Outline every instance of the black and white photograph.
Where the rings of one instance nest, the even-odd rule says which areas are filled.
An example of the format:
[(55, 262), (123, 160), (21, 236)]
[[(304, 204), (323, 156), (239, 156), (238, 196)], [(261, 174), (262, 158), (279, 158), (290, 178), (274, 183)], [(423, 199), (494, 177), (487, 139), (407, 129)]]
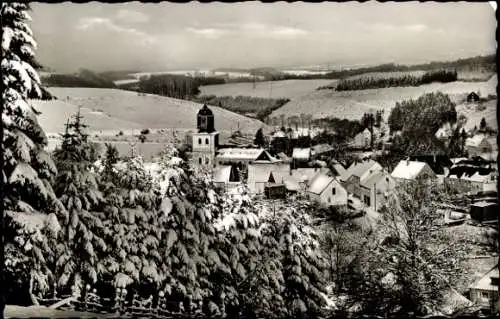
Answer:
[(0, 213), (0, 318), (311, 319), (356, 318), (427, 318), (488, 317), (500, 315), (498, 149), (496, 2), (262, 2), (258, 1), (224, 2), (15, 2), (0, 3), (1, 44)]

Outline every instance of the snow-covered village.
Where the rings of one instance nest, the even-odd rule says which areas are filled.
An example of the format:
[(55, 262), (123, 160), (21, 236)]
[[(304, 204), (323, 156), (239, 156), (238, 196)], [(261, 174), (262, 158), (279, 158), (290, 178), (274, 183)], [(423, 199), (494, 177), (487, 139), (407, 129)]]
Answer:
[(2, 31), (1, 69), (2, 89), (0, 247), (0, 318), (301, 318), (315, 319), (368, 317), (387, 318), (480, 317), (500, 315), (499, 276), (498, 138), (496, 52), (496, 3), (383, 3), (372, 1), (361, 3), (170, 3), (1, 3), (0, 19)]

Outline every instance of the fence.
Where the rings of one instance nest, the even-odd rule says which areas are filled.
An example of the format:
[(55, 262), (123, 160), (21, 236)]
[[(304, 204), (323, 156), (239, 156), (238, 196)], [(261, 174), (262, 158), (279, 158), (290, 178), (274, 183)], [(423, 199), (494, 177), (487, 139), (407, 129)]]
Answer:
[[(44, 299), (39, 299), (39, 304), (54, 309), (89, 312), (96, 314), (115, 314), (117, 318), (150, 318), (167, 319), (174, 318), (178, 319), (182, 318), (191, 319), (197, 318), (204, 319), (209, 317), (201, 312), (201, 308), (195, 305), (191, 311), (185, 311), (178, 302), (168, 301), (166, 297), (159, 295), (155, 306), (153, 303), (153, 298), (152, 294), (148, 299), (140, 298), (136, 294), (130, 303), (126, 299), (126, 290), (122, 289), (114, 299), (110, 298), (102, 298), (95, 294), (95, 291), (86, 294), (86, 296), (80, 300), (70, 296), (61, 296), (60, 298)], [(223, 318), (222, 315), (209, 316), (215, 319)], [(176, 308), (180, 309), (177, 311), (168, 310)]]

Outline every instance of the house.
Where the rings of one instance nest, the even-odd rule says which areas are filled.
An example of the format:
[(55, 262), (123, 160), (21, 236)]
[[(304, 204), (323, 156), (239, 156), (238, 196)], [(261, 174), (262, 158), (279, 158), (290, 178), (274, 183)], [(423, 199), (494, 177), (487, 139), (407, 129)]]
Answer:
[[(498, 174), (494, 171), (485, 168), (471, 167), (457, 167), (451, 169), (449, 174), (443, 179), (447, 188), (454, 189), (461, 192), (479, 193), (491, 190), (496, 188)], [(463, 170), (458, 170), (460, 168)]]
[(479, 95), (477, 93), (473, 92), (471, 92), (471, 93), (467, 95), (467, 102), (478, 102), (480, 99)]
[(290, 166), (277, 160), (273, 161), (254, 161), (248, 165), (248, 173), (247, 184), (251, 194), (260, 194), (264, 193), (266, 184), (269, 183), (269, 179), (271, 172), (276, 171), (287, 173), (289, 174), (290, 170)]
[(494, 150), (493, 149), (491, 144), (486, 136), (482, 134), (478, 134), (466, 140), (465, 147), (469, 157), (476, 156), (481, 156), (481, 155), (490, 153)]
[(446, 174), (450, 167), (452, 167), (453, 163), (447, 155), (443, 154), (434, 154), (432, 155), (418, 155), (410, 156), (409, 159), (410, 161), (423, 162), (427, 163), (433, 171), (437, 174)]
[(309, 186), (307, 190), (307, 194), (310, 200), (314, 201), (321, 204), (328, 206), (347, 206), (348, 199), (348, 195), (345, 189), (336, 178), (320, 173), (314, 177)]
[(499, 299), (499, 269), (497, 265), (490, 270), (481, 278), (470, 286), (469, 287), (469, 297), (471, 301), (478, 305), (485, 310), (494, 311), (495, 309), (495, 305)]
[(360, 197), (365, 205), (377, 211), (384, 205), (390, 193), (395, 189), (396, 185), (396, 181), (392, 178), (390, 174), (384, 170), (375, 170), (370, 173), (360, 180), (360, 188), (361, 192)]
[(382, 171), (383, 167), (375, 161), (370, 159), (365, 161), (357, 162), (353, 163), (339, 178), (339, 179), (348, 192), (357, 198), (362, 199), (364, 195), (369, 191), (367, 190), (362, 190), (361, 181), (365, 179), (370, 174), (376, 171)]
[(309, 148), (294, 148), (292, 154), (292, 163), (294, 168), (303, 166), (307, 164), (310, 161), (311, 157), (311, 149)]
[(436, 179), (437, 176), (428, 164), (424, 162), (413, 161), (405, 160), (401, 160), (391, 174), (392, 179), (393, 178), (398, 182), (403, 182), (419, 180)]
[(371, 147), (372, 134), (368, 128), (364, 128), (366, 129), (359, 133), (354, 137), (354, 146), (358, 148), (367, 148)]

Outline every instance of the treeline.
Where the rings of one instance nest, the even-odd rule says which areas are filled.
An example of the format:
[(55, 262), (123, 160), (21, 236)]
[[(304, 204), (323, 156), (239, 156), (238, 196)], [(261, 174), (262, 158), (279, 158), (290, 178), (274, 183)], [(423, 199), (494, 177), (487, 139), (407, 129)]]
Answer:
[(275, 110), (287, 103), (290, 99), (282, 98), (278, 99), (244, 96), (225, 96), (204, 95), (197, 97), (191, 99), (197, 102), (221, 107), (230, 111), (250, 117), (256, 118), (264, 122), (268, 116)]
[(220, 78), (210, 77), (191, 77), (182, 75), (164, 74), (162, 75), (153, 75), (149, 77), (141, 79), (138, 85), (138, 91), (142, 93), (156, 94), (180, 99), (185, 99), (196, 96), (200, 93), (199, 87), (203, 85), (220, 84), (224, 84), (225, 80)]
[[(345, 91), (356, 90), (373, 89), (393, 87), (412, 86), (418, 86), (435, 82), (439, 82), (443, 83), (452, 82), (457, 80), (457, 71), (451, 71), (441, 70), (439, 71), (427, 72), (421, 76), (407, 75), (396, 77), (381, 78), (377, 79), (372, 77), (363, 77), (356, 79), (350, 79), (340, 80), (334, 88), (338, 91)], [(331, 89), (332, 86), (319, 87), (318, 90), (325, 89)]]
[(455, 69), (459, 70), (463, 68), (469, 69), (472, 67), (476, 69), (486, 69), (496, 73), (496, 55), (489, 55), (485, 56), (479, 56), (451, 61), (435, 61), (427, 63), (412, 65), (400, 65), (392, 63), (382, 64), (377, 66), (329, 72), (326, 76), (329, 78), (343, 78), (373, 72), (393, 72), (416, 71), (420, 70), (423, 71), (432, 71), (438, 69)]
[(432, 71), (442, 69), (455, 69), (458, 71), (484, 71), (496, 73), (496, 56), (494, 55), (479, 56), (451, 61), (437, 61), (413, 65), (400, 65), (392, 63), (381, 64), (376, 66), (365, 67), (350, 69), (338, 70), (334, 70), (324, 74), (309, 74), (305, 75), (291, 74), (286, 74), (276, 69), (268, 68), (262, 68), (247, 70), (252, 74), (264, 76), (266, 81), (273, 81), (293, 79), (340, 79), (373, 72), (394, 72), (417, 71)]
[(81, 69), (78, 73), (72, 74), (52, 74), (47, 77), (42, 78), (42, 85), (50, 87), (75, 87), (98, 88), (116, 88), (114, 82), (98, 74), (86, 69)]

